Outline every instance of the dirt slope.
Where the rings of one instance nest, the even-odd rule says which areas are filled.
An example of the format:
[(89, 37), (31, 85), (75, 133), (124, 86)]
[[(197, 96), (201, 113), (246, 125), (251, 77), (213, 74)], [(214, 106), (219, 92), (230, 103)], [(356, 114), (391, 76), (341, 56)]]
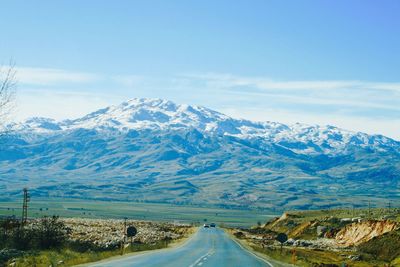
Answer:
[(369, 220), (367, 221), (357, 222), (346, 226), (338, 232), (335, 238), (338, 243), (343, 246), (351, 246), (360, 244), (368, 241), (375, 237), (379, 236), (385, 233), (395, 230), (399, 225), (395, 222), (386, 220), (382, 221)]

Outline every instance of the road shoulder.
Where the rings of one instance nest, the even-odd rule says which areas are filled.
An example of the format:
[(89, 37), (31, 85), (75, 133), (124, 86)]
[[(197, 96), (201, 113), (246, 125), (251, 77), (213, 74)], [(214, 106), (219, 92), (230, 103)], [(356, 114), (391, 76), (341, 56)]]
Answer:
[(228, 236), (235, 242), (244, 249), (246, 250), (255, 256), (266, 261), (266, 262), (274, 267), (296, 267), (295, 265), (284, 263), (277, 261), (269, 257), (265, 254), (255, 251), (248, 243), (235, 237), (229, 230), (230, 229), (223, 229)]
[(143, 255), (157, 252), (162, 251), (166, 251), (179, 248), (185, 246), (197, 233), (199, 229), (200, 228), (193, 228), (193, 231), (187, 236), (183, 238), (176, 241), (172, 242), (165, 248), (150, 250), (134, 252), (127, 253), (123, 255), (120, 255), (114, 256), (97, 261), (85, 263), (83, 264), (75, 265), (75, 267), (89, 267), (95, 264), (99, 264), (106, 263), (111, 261), (123, 259), (135, 256)]

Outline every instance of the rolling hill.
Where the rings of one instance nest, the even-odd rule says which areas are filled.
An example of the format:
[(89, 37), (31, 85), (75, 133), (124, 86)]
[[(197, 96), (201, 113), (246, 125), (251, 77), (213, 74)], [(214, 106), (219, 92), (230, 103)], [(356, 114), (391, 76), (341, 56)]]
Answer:
[(324, 126), (299, 124), (289, 125), (273, 122), (257, 122), (235, 119), (204, 107), (183, 105), (160, 99), (133, 99), (118, 105), (102, 109), (75, 120), (56, 121), (48, 118), (32, 118), (23, 122), (9, 125), (12, 133), (0, 138), (0, 186), (2, 199), (12, 199), (20, 195), (21, 187), (28, 186), (32, 196), (106, 200), (127, 200), (232, 207), (255, 207), (276, 209), (287, 208), (298, 209), (325, 208), (346, 205), (362, 206), (371, 201), (372, 205), (383, 205), (389, 200), (399, 200), (400, 158), (400, 142), (383, 136), (348, 131), (331, 126)]

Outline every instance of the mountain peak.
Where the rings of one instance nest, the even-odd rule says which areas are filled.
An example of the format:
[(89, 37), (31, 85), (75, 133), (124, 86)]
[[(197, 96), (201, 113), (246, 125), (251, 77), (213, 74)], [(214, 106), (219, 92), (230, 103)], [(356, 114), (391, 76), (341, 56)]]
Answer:
[(169, 109), (173, 107), (177, 106), (174, 102), (167, 100), (156, 98), (134, 98), (120, 104), (119, 106), (126, 107), (134, 107), (132, 108), (139, 107), (156, 107), (164, 109)]
[(182, 104), (181, 106), (171, 101), (161, 99), (135, 98), (117, 105), (98, 110), (81, 118), (71, 121), (64, 125), (67, 128), (79, 128), (116, 129), (120, 130), (149, 128), (154, 129), (165, 129), (184, 128), (188, 127), (197, 128), (203, 130), (212, 128), (211, 124), (230, 119), (229, 117), (218, 112), (199, 106)]
[[(15, 183), (15, 177), (29, 177), (34, 192), (42, 197), (50, 188), (42, 184), (46, 181), (52, 185), (52, 194), (74, 197), (120, 199), (124, 197), (129, 200), (142, 198), (163, 201), (179, 198), (193, 202), (201, 200), (210, 203), (223, 205), (227, 203), (246, 204), (250, 201), (255, 205), (268, 206), (274, 201), (279, 200), (278, 206), (309, 207), (332, 205), (332, 199), (337, 199), (337, 193), (352, 201), (357, 190), (364, 200), (369, 197), (377, 199), (375, 192), (385, 192), (386, 196), (395, 196), (399, 177), (400, 142), (382, 136), (351, 132), (336, 127), (299, 124), (287, 125), (275, 122), (256, 122), (235, 119), (201, 106), (183, 105), (160, 99), (132, 99), (121, 104), (98, 110), (79, 119), (59, 122), (45, 118), (32, 118), (19, 125), (14, 137), (1, 140), (0, 159), (1, 175), (9, 196), (15, 195), (15, 188), (27, 182)], [(191, 180), (188, 186), (176, 183)]]
[(58, 133), (62, 130), (71, 131), (78, 129), (89, 129), (110, 134), (116, 134), (125, 133), (132, 129), (137, 130), (151, 129), (149, 130), (167, 131), (191, 129), (195, 129), (204, 134), (224, 136), (229, 136), (262, 144), (271, 143), (282, 146), (300, 154), (342, 153), (348, 148), (352, 146), (384, 150), (388, 148), (398, 147), (399, 143), (389, 138), (348, 131), (330, 125), (324, 126), (300, 124), (287, 125), (275, 122), (256, 122), (235, 119), (213, 110), (200, 106), (184, 104), (180, 105), (168, 100), (147, 98), (134, 98), (118, 105), (110, 106), (96, 111), (78, 119), (59, 122), (45, 118), (32, 118), (17, 127), (27, 133), (47, 134)]

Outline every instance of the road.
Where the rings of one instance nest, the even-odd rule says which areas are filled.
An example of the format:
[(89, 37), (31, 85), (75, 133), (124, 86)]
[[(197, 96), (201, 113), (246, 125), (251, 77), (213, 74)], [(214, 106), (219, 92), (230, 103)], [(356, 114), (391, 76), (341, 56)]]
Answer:
[(159, 250), (137, 255), (123, 257), (112, 260), (91, 264), (90, 267), (133, 267), (137, 266), (144, 267), (152, 267), (150, 266), (163, 267), (234, 267), (273, 266), (273, 265), (246, 250), (233, 240), (222, 230), (218, 228), (200, 228), (186, 243), (179, 247)]

